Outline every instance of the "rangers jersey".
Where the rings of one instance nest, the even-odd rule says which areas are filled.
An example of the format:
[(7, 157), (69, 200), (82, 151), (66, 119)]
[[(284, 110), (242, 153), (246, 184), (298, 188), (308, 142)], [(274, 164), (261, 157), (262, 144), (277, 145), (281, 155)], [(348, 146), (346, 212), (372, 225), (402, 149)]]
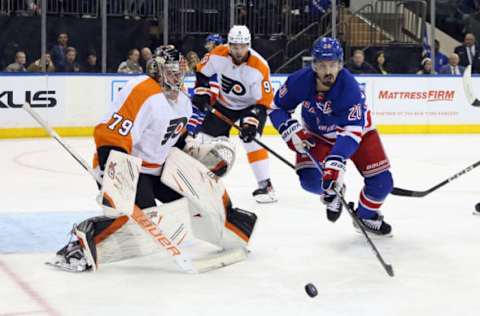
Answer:
[(113, 111), (104, 117), (94, 130), (94, 137), (97, 148), (104, 146), (120, 147), (130, 154), (143, 160), (141, 172), (154, 175), (160, 175), (161, 168), (171, 148), (175, 144), (185, 128), (188, 120), (192, 113), (192, 106), (189, 98), (182, 93), (178, 95), (176, 102), (168, 100), (157, 82), (150, 77), (143, 75), (129, 81), (121, 90), (113, 103)]
[(316, 93), (316, 75), (311, 67), (306, 67), (292, 74), (278, 91), (275, 97), (274, 109), (270, 114), (270, 118), (274, 126), (278, 129), (289, 120), (296, 107), (301, 104), (301, 116), (304, 124), (309, 132), (321, 138), (328, 143), (335, 145), (331, 153), (347, 159), (355, 152), (364, 134), (373, 129), (371, 115), (365, 102), (365, 96), (354, 76), (344, 67), (338, 74), (335, 82), (329, 91), (325, 93)]
[(209, 78), (216, 75), (218, 82), (218, 97), (217, 101), (224, 106), (233, 110), (241, 110), (256, 104), (271, 108), (274, 95), (270, 80), (270, 70), (267, 62), (253, 49), (249, 49), (247, 61), (237, 66), (233, 61), (229, 53), (229, 49), (227, 44), (218, 46), (209, 53), (205, 55), (201, 62), (196, 67), (196, 71)]

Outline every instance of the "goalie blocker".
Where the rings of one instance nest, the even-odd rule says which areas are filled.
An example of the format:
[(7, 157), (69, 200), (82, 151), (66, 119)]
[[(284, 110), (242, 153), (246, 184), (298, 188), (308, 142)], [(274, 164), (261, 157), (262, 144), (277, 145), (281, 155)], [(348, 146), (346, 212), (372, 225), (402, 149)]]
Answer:
[[(177, 148), (172, 148), (165, 163), (160, 177), (155, 177), (161, 187), (165, 187), (177, 194), (179, 198), (163, 204), (142, 209), (138, 208), (135, 202), (139, 195), (143, 177), (149, 177), (151, 182), (156, 180), (147, 175), (139, 174), (141, 159), (116, 151), (112, 151), (106, 164), (105, 173), (102, 189), (104, 215), (87, 219), (75, 226), (71, 233), (78, 238), (58, 251), (56, 257), (49, 264), (67, 271), (78, 272), (97, 269), (101, 265), (130, 258), (148, 255), (161, 251), (173, 257), (181, 268), (187, 272), (203, 272), (237, 262), (246, 258), (246, 250), (255, 226), (257, 216), (253, 213), (233, 207), (222, 180), (198, 161)], [(194, 237), (221, 248), (221, 252), (213, 256), (193, 260), (181, 249), (185, 242)]]

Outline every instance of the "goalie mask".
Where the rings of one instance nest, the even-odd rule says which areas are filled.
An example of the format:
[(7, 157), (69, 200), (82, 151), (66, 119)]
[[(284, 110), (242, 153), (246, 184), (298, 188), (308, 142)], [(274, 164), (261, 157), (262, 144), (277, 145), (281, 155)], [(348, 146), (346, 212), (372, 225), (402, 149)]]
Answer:
[(186, 72), (187, 66), (186, 62), (182, 54), (172, 45), (164, 45), (156, 48), (154, 55), (147, 65), (147, 74), (159, 82), (159, 83), (166, 91), (178, 91), (183, 88), (184, 78)]

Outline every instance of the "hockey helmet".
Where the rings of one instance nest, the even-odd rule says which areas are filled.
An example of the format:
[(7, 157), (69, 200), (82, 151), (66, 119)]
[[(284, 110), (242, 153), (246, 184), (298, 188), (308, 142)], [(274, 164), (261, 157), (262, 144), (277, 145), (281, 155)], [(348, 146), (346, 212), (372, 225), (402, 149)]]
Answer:
[(183, 81), (187, 68), (186, 62), (182, 54), (172, 45), (163, 45), (157, 48), (156, 48), (153, 56), (147, 64), (147, 74), (155, 79), (165, 88), (172, 90), (180, 90), (183, 86)]
[(208, 35), (206, 39), (206, 43), (212, 42), (215, 45), (220, 45), (224, 43), (224, 41), (223, 37), (219, 34), (218, 33), (216, 34), (212, 34)]
[(234, 25), (230, 30), (228, 34), (228, 43), (231, 44), (251, 44), (251, 35), (249, 30), (247, 26), (243, 25)]
[(336, 39), (329, 37), (323, 37), (318, 40), (314, 42), (311, 53), (314, 61), (331, 60), (336, 60), (343, 63), (343, 49), (340, 43)]

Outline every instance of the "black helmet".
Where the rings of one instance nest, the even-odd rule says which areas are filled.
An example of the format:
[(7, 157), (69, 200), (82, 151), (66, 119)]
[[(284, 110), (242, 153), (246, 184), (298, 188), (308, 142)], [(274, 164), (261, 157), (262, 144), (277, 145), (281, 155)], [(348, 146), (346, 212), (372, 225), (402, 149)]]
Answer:
[(165, 89), (178, 90), (183, 87), (183, 78), (186, 72), (186, 63), (181, 53), (172, 45), (164, 45), (155, 49), (154, 56), (147, 62), (147, 74), (158, 81)]

